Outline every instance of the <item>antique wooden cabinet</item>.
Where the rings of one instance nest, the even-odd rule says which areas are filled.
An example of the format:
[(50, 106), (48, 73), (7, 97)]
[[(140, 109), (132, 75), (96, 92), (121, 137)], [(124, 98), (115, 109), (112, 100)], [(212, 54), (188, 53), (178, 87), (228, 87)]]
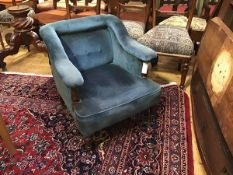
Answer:
[(218, 175), (225, 174), (233, 175), (233, 94), (233, 32), (217, 17), (209, 21), (205, 35), (203, 37), (197, 56), (197, 62), (194, 71), (191, 83), (191, 94), (194, 125), (199, 149), (208, 174)]

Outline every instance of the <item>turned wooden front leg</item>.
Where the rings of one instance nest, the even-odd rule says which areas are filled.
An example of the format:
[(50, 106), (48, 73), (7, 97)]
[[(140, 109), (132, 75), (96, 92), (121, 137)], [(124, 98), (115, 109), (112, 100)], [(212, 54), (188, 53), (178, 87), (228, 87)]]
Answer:
[(182, 65), (181, 72), (181, 79), (180, 86), (183, 90), (185, 84), (186, 78), (189, 68), (189, 64), (190, 60), (185, 61)]
[(0, 135), (2, 139), (4, 144), (8, 150), (10, 154), (10, 155), (14, 155), (16, 152), (17, 151), (11, 140), (9, 133), (5, 125), (5, 121), (4, 123), (2, 116), (0, 114)]
[(71, 93), (72, 107), (73, 110), (76, 110), (77, 107), (79, 102), (80, 102), (80, 96), (78, 90), (78, 88), (71, 88)]

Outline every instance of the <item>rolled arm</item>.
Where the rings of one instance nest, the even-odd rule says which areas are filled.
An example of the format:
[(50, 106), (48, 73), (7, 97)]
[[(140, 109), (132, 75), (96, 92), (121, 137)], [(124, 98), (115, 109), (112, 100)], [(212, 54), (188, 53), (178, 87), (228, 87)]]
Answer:
[(58, 74), (64, 83), (67, 87), (72, 88), (80, 86), (82, 86), (84, 82), (83, 78), (80, 72), (69, 60), (70, 59), (59, 59), (52, 63)]
[(42, 37), (45, 43), (49, 53), (50, 61), (53, 65), (56, 70), (58, 75), (65, 84), (67, 87), (72, 88), (83, 85), (84, 81), (82, 76), (80, 72), (72, 63), (68, 58), (67, 54), (66, 54), (61, 42), (57, 35), (55, 29), (49, 26), (42, 26), (40, 30), (40, 34)]
[(133, 39), (129, 37), (126, 37), (122, 39), (122, 37), (118, 37), (120, 38), (117, 38), (122, 48), (128, 53), (136, 57), (140, 60), (146, 62), (150, 61), (157, 57), (157, 56), (156, 52), (149, 48), (139, 43)]

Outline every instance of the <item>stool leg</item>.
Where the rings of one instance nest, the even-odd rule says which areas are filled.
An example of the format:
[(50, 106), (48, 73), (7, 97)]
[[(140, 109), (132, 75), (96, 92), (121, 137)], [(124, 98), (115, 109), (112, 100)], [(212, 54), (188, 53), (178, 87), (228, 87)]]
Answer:
[(3, 120), (2, 116), (0, 114), (0, 135), (2, 139), (4, 144), (8, 150), (10, 154), (10, 155), (14, 155), (16, 153), (16, 149), (12, 142), (8, 131)]

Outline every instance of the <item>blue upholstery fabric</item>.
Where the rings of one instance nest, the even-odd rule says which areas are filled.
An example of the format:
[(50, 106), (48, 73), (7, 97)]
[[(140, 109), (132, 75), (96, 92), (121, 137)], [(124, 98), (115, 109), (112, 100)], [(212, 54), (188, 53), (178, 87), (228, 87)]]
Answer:
[[(89, 69), (98, 66), (112, 62), (112, 55), (111, 40), (109, 32), (106, 32), (106, 27), (105, 29), (101, 29), (99, 30), (82, 33), (78, 33), (64, 34), (60, 36), (61, 41), (70, 60), (80, 71)], [(108, 52), (104, 51), (108, 49)], [(76, 43), (81, 43), (79, 44)]]
[(114, 64), (105, 64), (107, 65), (100, 66), (82, 73), (85, 82), (83, 86), (79, 89), (80, 91), (81, 101), (77, 108), (75, 112), (76, 119), (80, 124), (79, 126), (86, 132), (92, 133), (98, 130), (99, 126), (103, 125), (104, 122), (108, 127), (109, 123), (113, 124), (124, 119), (129, 116), (147, 108), (151, 106), (151, 104), (157, 104), (159, 101), (160, 86), (155, 86), (155, 83), (149, 80), (140, 77), (134, 76), (118, 66)]
[[(140, 76), (142, 61), (149, 61), (156, 57), (156, 53), (151, 49), (142, 45), (130, 37), (122, 23), (118, 18), (111, 15), (99, 15), (94, 16), (57, 22), (46, 25), (40, 28), (40, 33), (47, 47), (49, 55), (52, 70), (58, 91), (75, 120), (77, 121), (80, 132), (86, 137), (90, 136), (95, 132), (100, 130), (124, 119), (133, 114), (155, 105), (159, 102), (160, 85), (148, 79), (142, 79)], [(71, 89), (73, 88), (78, 89), (81, 100), (77, 106), (72, 106)]]

